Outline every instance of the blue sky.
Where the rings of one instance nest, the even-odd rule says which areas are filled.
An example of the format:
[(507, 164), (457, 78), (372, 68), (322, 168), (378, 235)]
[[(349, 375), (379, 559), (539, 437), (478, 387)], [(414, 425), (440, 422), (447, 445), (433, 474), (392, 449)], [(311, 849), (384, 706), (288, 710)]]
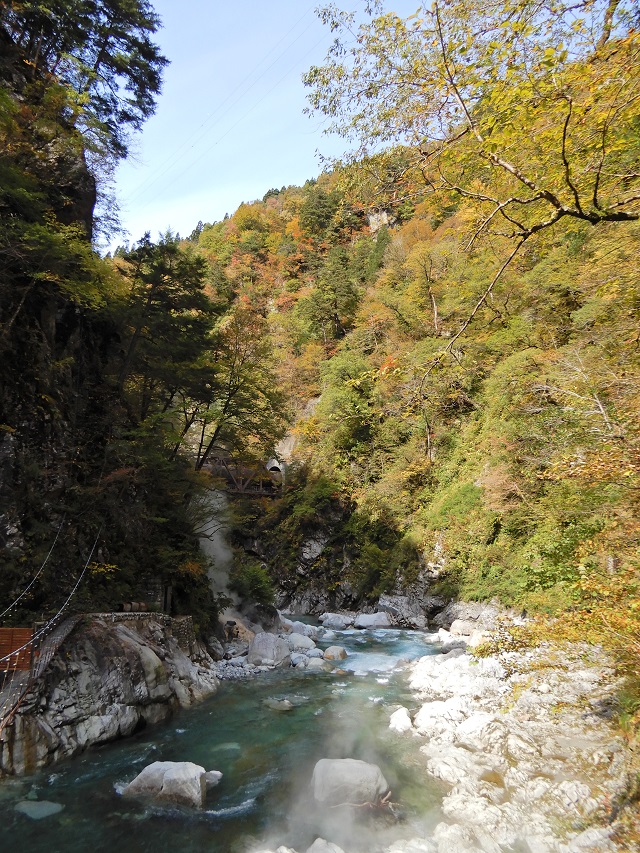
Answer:
[[(154, 0), (153, 4), (164, 24), (156, 39), (172, 64), (166, 69), (163, 89), (155, 114), (133, 141), (131, 157), (117, 168), (116, 188), (121, 220), (130, 240), (137, 240), (148, 230), (153, 238), (169, 229), (188, 237), (199, 220), (213, 222), (234, 211), (241, 202), (261, 198), (269, 188), (302, 183), (320, 172), (317, 149), (327, 156), (339, 155), (344, 143), (322, 134), (322, 120), (303, 115), (307, 95), (300, 76), (310, 65), (321, 63), (333, 38), (314, 13), (318, 0), (237, 0), (233, 3), (220, 0)], [(419, 3), (408, 0), (388, 4), (402, 14), (409, 14)], [(348, 0), (337, 4), (344, 8), (362, 8), (359, 0)]]

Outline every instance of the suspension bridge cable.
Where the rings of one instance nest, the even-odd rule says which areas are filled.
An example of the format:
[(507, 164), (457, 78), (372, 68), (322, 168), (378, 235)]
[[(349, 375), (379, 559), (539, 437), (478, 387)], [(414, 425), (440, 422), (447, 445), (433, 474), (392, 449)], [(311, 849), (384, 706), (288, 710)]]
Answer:
[(68, 605), (79, 586), (85, 574), (90, 562), (97, 544), (104, 525), (104, 522), (99, 529), (88, 557), (80, 574), (67, 598), (58, 611), (29, 641), (19, 648), (12, 651), (10, 654), (0, 658), (0, 663), (10, 659), (33, 644), (36, 640), (48, 631), (49, 629), (59, 618)]
[(10, 610), (12, 610), (30, 589), (37, 580), (45, 567), (53, 551), (59, 537), (63, 525), (66, 518), (66, 513), (65, 513), (57, 531), (54, 541), (38, 571), (28, 585), (22, 592), (0, 615), (0, 619), (4, 617)]

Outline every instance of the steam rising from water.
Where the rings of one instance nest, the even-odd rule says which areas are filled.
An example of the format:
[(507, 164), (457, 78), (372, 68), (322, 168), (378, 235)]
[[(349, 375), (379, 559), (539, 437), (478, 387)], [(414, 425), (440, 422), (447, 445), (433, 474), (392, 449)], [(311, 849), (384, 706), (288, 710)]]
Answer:
[[(399, 672), (405, 667), (402, 659), (417, 657), (424, 639), (418, 632), (383, 631), (365, 632), (344, 631), (335, 642), (349, 646), (350, 655), (340, 666), (353, 674), (348, 680), (335, 681), (328, 677), (331, 698), (312, 736), (316, 742), (315, 760), (302, 763), (296, 768), (291, 785), (292, 797), (286, 808), (286, 821), (278, 833), (269, 833), (260, 845), (272, 849), (283, 844), (304, 851), (318, 836), (332, 841), (350, 853), (373, 853), (388, 847), (397, 837), (427, 836), (441, 818), (438, 807), (440, 796), (434, 789), (424, 789), (419, 761), (406, 749), (407, 743), (388, 731), (388, 723), (391, 707), (384, 705), (385, 695), (371, 695), (371, 685), (399, 683)], [(329, 806), (315, 802), (310, 785), (314, 765), (317, 758), (354, 758), (378, 765), (390, 786), (392, 807)], [(422, 654), (430, 650), (422, 647)]]
[[(440, 818), (441, 788), (428, 780), (412, 742), (388, 730), (389, 716), (399, 703), (411, 708), (413, 700), (404, 680), (402, 661), (435, 652), (418, 632), (368, 631), (344, 633), (324, 645), (343, 644), (350, 656), (339, 664), (347, 673), (342, 675), (281, 671), (244, 683), (224, 683), (217, 694), (167, 725), (150, 728), (133, 737), (60, 764), (55, 772), (0, 787), (3, 797), (0, 850), (27, 850), (31, 853), (116, 850), (120, 853), (176, 853), (240, 853), (285, 845), (304, 852), (319, 835), (334, 842), (350, 853), (376, 853), (401, 837), (428, 836)], [(116, 796), (114, 784), (130, 781), (143, 766), (155, 760), (190, 761), (224, 773), (221, 783), (208, 794), (207, 808), (201, 812), (150, 807)], [(364, 808), (326, 808), (315, 803), (309, 786), (315, 764), (320, 758), (356, 758), (379, 765), (391, 788), (393, 801), (399, 804), (400, 821), (392, 813)], [(24, 798), (31, 789), (39, 799), (62, 803), (65, 810), (41, 823), (13, 811), (12, 803)], [(294, 706), (286, 713), (265, 706), (264, 699), (286, 699)]]

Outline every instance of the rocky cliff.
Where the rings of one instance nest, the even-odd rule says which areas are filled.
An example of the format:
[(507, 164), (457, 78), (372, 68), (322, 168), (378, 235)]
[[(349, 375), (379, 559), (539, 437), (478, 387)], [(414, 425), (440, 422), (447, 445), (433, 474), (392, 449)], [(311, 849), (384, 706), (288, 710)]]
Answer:
[(12, 724), (3, 731), (0, 740), (0, 770), (10, 774), (31, 773), (57, 760), (74, 755), (94, 744), (100, 744), (126, 736), (145, 726), (166, 720), (178, 709), (187, 707), (215, 692), (218, 684), (213, 658), (197, 643), (190, 643), (189, 654), (180, 647), (169, 626), (151, 618), (132, 623), (110, 624), (107, 619), (93, 618), (76, 631), (59, 650), (48, 669), (23, 702)]

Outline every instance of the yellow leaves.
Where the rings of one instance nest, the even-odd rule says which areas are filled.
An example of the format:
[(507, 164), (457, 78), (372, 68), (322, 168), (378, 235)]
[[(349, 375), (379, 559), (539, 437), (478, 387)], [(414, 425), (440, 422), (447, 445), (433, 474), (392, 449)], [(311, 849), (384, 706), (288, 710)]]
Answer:
[(106, 581), (110, 581), (113, 580), (116, 574), (121, 571), (118, 565), (100, 562), (91, 562), (88, 567), (88, 569), (92, 577), (102, 579)]
[(299, 437), (310, 444), (314, 443), (320, 438), (322, 431), (318, 418), (312, 416), (298, 422), (292, 430), (293, 434)]

